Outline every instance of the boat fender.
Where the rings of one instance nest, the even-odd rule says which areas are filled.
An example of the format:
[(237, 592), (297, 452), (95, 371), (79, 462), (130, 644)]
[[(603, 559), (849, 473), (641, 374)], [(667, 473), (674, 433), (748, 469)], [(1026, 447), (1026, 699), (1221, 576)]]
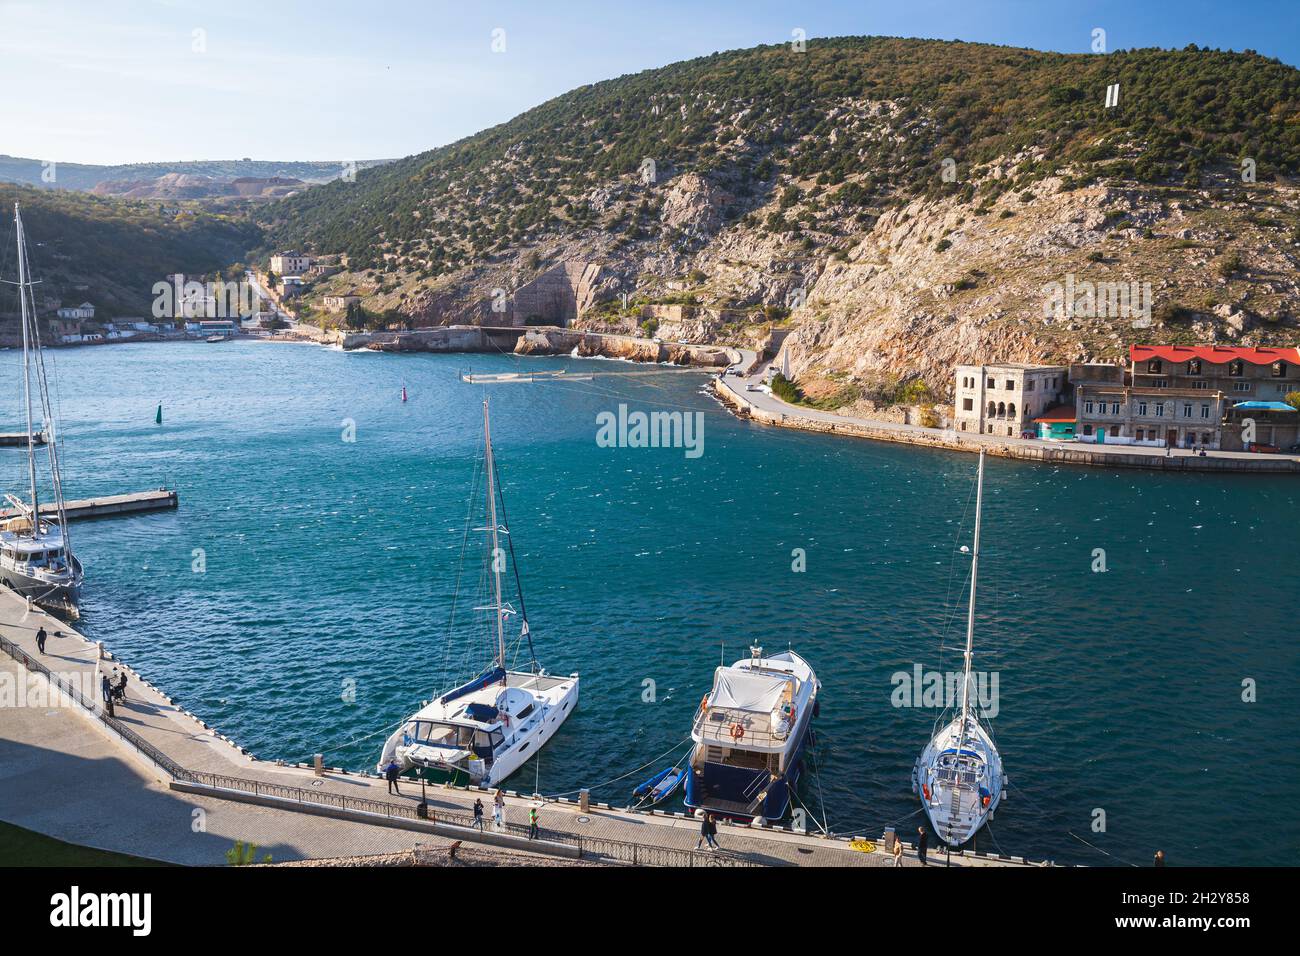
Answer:
[(731, 728), (730, 734), (733, 740), (738, 742), (743, 739), (745, 732), (743, 725), (739, 723), (734, 723)]
[(931, 797), (931, 792), (928, 784), (923, 783), (921, 787), (922, 793), (925, 800), (929, 801)]
[(707, 694), (702, 697), (700, 706), (701, 712), (706, 715), (708, 710), (708, 696)]

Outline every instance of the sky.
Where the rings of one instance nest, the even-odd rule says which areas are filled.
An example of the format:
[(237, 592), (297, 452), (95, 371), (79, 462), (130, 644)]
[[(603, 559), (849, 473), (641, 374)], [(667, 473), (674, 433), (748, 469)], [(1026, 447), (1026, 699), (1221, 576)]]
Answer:
[(1094, 28), (1105, 29), (1108, 48), (1201, 46), (1258, 52), (1300, 66), (1300, 0), (858, 0), (854, 2), (681, 2), (677, 0), (534, 0), (520, 3), (426, 0), (0, 0), (0, 153), (43, 160), (105, 164), (239, 158), (341, 161), (400, 157), (442, 145), (498, 123), (577, 86), (722, 50), (789, 41), (797, 29), (810, 38), (866, 34), (967, 40), (1066, 52), (1091, 52)]

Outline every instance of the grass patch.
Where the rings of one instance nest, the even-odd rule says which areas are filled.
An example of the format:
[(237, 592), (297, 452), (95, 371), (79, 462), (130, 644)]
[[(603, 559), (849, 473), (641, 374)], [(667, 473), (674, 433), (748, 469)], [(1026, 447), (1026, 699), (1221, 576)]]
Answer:
[(0, 867), (147, 867), (170, 866), (169, 864), (123, 854), (75, 845), (0, 821)]

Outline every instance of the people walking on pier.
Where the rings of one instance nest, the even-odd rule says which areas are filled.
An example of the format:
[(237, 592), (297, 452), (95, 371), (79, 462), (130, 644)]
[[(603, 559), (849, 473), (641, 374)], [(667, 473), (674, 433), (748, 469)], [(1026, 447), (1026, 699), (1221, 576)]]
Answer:
[(482, 832), (484, 828), (484, 820), (483, 822), (484, 808), (481, 799), (476, 799), (473, 809), (474, 825)]
[(894, 838), (892, 854), (895, 867), (903, 867), (903, 853), (901, 840)]
[(697, 842), (695, 849), (699, 851), (706, 842), (712, 852), (720, 849), (716, 839), (717, 826), (712, 813), (706, 813), (701, 824), (701, 834), (700, 838)]
[(117, 695), (118, 699), (125, 703), (126, 699), (127, 675), (125, 671), (120, 674), (120, 678), (117, 690)]
[(38, 630), (35, 637), (39, 653), (43, 655), (45, 654), (45, 645), (47, 638), (47, 633), (42, 625)]
[(395, 793), (400, 795), (400, 788), (398, 787), (399, 765), (393, 760), (385, 769), (385, 775), (388, 785), (388, 793)]
[(505, 804), (503, 791), (499, 788), (496, 792), (494, 798), (494, 809), (493, 813), (494, 827), (498, 832), (504, 831), (504, 810)]
[(113, 700), (113, 688), (108, 674), (101, 674), (101, 689), (105, 710), (109, 717), (114, 717)]
[(917, 851), (920, 864), (923, 866), (927, 865), (927, 861), (926, 856), (928, 840), (928, 834), (924, 826), (919, 826), (918, 831)]
[(538, 837), (539, 830), (538, 825), (538, 809), (536, 804), (530, 805), (529, 816), (529, 828), (528, 837), (530, 840)]

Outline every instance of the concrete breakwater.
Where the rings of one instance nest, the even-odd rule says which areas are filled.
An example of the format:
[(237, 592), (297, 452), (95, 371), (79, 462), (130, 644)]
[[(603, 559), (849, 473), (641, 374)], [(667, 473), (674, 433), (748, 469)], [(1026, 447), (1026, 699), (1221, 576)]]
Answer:
[(810, 411), (806, 413), (787, 405), (779, 409), (761, 406), (730, 380), (721, 377), (715, 381), (715, 390), (721, 400), (742, 416), (766, 424), (802, 430), (965, 452), (987, 451), (990, 455), (1053, 464), (1069, 464), (1121, 468), (1136, 468), (1173, 472), (1244, 472), (1278, 474), (1300, 474), (1300, 462), (1293, 457), (1281, 456), (1212, 454), (1205, 457), (1184, 453), (1168, 456), (1158, 451), (1126, 450), (1119, 446), (1095, 447), (1073, 444), (1057, 444), (1031, 440), (999, 440), (990, 436), (963, 435), (950, 429), (938, 429), (863, 420)]
[(442, 326), (408, 331), (348, 332), (301, 325), (290, 335), (324, 344), (338, 345), (346, 350), (363, 349), (390, 352), (475, 353), (557, 356), (603, 357), (650, 363), (665, 363), (721, 369), (736, 360), (736, 351), (722, 346), (661, 342), (646, 338), (550, 327)]

